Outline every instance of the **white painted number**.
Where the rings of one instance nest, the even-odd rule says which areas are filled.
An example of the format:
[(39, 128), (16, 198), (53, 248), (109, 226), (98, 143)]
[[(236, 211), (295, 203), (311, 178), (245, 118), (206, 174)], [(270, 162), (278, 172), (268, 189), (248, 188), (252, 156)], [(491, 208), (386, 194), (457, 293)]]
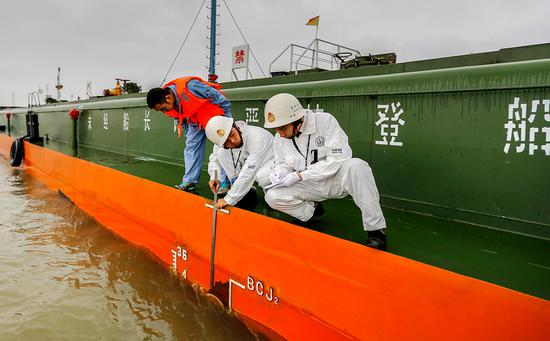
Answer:
[(177, 253), (178, 257), (180, 257), (185, 261), (187, 261), (187, 250), (182, 248), (183, 247), (178, 246), (177, 249)]
[[(188, 259), (188, 255), (187, 251), (184, 247), (180, 246), (177, 246), (175, 250), (174, 249), (170, 250), (172, 255), (172, 268), (177, 274), (178, 272), (178, 259), (182, 259), (185, 263)], [(188, 278), (187, 277), (187, 271), (188, 270), (184, 269), (181, 274), (184, 279)]]

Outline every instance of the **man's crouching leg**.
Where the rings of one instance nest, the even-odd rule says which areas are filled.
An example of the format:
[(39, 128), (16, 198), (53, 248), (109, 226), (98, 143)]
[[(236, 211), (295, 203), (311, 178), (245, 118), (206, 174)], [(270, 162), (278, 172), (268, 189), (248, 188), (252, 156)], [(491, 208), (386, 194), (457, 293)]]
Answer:
[(384, 250), (387, 248), (386, 236), (385, 234), (386, 222), (381, 209), (379, 195), (371, 168), (366, 161), (356, 158), (352, 158), (344, 163), (339, 172), (345, 189), (352, 197), (357, 206), (359, 207), (362, 213), (363, 227), (368, 233), (368, 238), (366, 245), (377, 249)]
[(255, 180), (258, 184), (259, 186), (263, 188), (268, 185), (270, 184), (269, 177), (270, 174), (273, 170), (274, 166), (274, 162), (273, 161), (269, 161), (260, 167), (257, 171), (255, 176)]
[(265, 195), (265, 200), (270, 207), (294, 217), (304, 222), (310, 220), (313, 216), (315, 209), (315, 203), (301, 199), (300, 198), (300, 193), (307, 190), (302, 184), (295, 184), (294, 186), (288, 187), (269, 189)]

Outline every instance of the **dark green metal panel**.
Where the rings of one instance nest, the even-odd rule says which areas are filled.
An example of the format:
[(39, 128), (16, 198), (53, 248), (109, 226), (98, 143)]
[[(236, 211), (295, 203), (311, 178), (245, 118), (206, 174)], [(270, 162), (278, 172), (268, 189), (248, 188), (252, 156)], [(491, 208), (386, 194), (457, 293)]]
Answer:
[[(13, 113), (12, 112), (10, 122), (11, 130), (11, 134), (12, 136), (16, 136), (21, 133), (19, 132), (25, 132), (26, 130), (25, 123), (25, 119), (23, 114), (19, 114)], [(6, 125), (7, 128), (7, 122), (6, 113), (10, 112), (12, 111), (6, 110), (2, 110), (4, 111), (0, 111), (0, 125)]]
[(113, 109), (84, 110), (79, 122), (79, 140), (81, 144), (100, 149), (113, 151), (125, 154), (146, 156), (168, 161), (176, 161), (180, 159), (184, 145), (183, 139), (178, 139), (174, 129), (173, 120), (160, 113), (141, 106), (136, 107), (124, 107)]
[(46, 133), (50, 139), (54, 139), (68, 143), (71, 143), (73, 134), (73, 122), (70, 118), (67, 112), (52, 112), (47, 114), (39, 113), (39, 120), (41, 135), (45, 136)]
[(173, 119), (168, 117), (161, 113), (144, 107), (140, 107), (130, 111), (130, 115), (136, 119), (136, 123), (132, 130), (128, 136), (128, 151), (133, 154), (138, 155), (152, 155), (158, 159), (181, 163), (184, 145), (185, 137), (178, 138)]
[[(400, 208), (404, 207), (427, 213), (530, 234), (549, 236), (550, 210), (547, 198), (550, 198), (550, 179), (545, 176), (550, 165), (550, 157), (540, 152), (534, 155), (507, 154), (502, 151), (506, 142), (504, 125), (507, 121), (507, 107), (518, 96), (528, 102), (534, 99), (550, 98), (550, 89), (527, 91), (481, 92), (394, 96), (387, 96), (386, 102), (399, 101), (406, 112), (403, 116), (407, 123), (400, 130), (399, 138), (403, 141), (403, 147), (396, 147), (374, 145), (371, 165), (375, 171), (377, 181), (386, 204)], [(544, 119), (539, 114), (539, 120), (533, 123), (545, 126)], [(380, 96), (377, 101), (384, 102), (385, 97)]]
[[(508, 108), (517, 96), (523, 103), (530, 103), (534, 100), (550, 99), (550, 65), (548, 60), (495, 66), (472, 67), (449, 70), (304, 83), (226, 90), (234, 105), (249, 101), (267, 100), (271, 95), (281, 92), (289, 92), (298, 96), (304, 105), (314, 109), (318, 107), (334, 114), (347, 132), (355, 155), (369, 161), (373, 169), (385, 204), (391, 206), (528, 234), (550, 237), (550, 182), (546, 174), (550, 167), (549, 157), (539, 150), (533, 155), (505, 153), (506, 133), (504, 126), (508, 121)], [(373, 123), (378, 120), (377, 105), (399, 103), (404, 110), (405, 125), (401, 127), (399, 137), (404, 142), (402, 147), (381, 146), (374, 142), (380, 138), (380, 128)], [(544, 109), (540, 105), (533, 126), (539, 130), (550, 125), (544, 118)], [(535, 142), (539, 146), (543, 146), (545, 135), (539, 134)]]

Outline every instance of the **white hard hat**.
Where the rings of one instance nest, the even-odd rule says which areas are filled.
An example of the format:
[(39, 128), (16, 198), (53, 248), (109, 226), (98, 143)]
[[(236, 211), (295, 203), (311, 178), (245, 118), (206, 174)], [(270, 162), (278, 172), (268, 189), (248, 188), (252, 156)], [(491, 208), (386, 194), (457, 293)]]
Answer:
[(296, 97), (287, 93), (282, 93), (273, 96), (268, 100), (265, 107), (264, 116), (265, 120), (264, 125), (265, 128), (277, 128), (296, 121), (304, 116), (304, 109)]
[(208, 122), (205, 128), (205, 132), (208, 139), (213, 143), (221, 147), (223, 146), (230, 134), (233, 124), (233, 119), (228, 117), (222, 116), (213, 116)]

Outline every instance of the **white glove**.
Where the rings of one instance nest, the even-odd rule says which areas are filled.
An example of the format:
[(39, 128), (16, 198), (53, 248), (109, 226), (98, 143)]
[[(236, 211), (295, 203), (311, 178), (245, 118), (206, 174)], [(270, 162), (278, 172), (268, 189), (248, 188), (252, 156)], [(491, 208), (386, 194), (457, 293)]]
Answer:
[(279, 174), (278, 174), (275, 172), (271, 172), (269, 176), (269, 178), (271, 185), (279, 184), (282, 180), (282, 179)]
[(285, 178), (281, 181), (277, 183), (273, 183), (270, 185), (265, 187), (266, 190), (272, 188), (287, 187), (291, 186), (301, 180), (297, 172), (293, 172), (283, 177)]
[(279, 170), (270, 173), (269, 178), (272, 185), (279, 184), (280, 184), (289, 172), (285, 170)]

